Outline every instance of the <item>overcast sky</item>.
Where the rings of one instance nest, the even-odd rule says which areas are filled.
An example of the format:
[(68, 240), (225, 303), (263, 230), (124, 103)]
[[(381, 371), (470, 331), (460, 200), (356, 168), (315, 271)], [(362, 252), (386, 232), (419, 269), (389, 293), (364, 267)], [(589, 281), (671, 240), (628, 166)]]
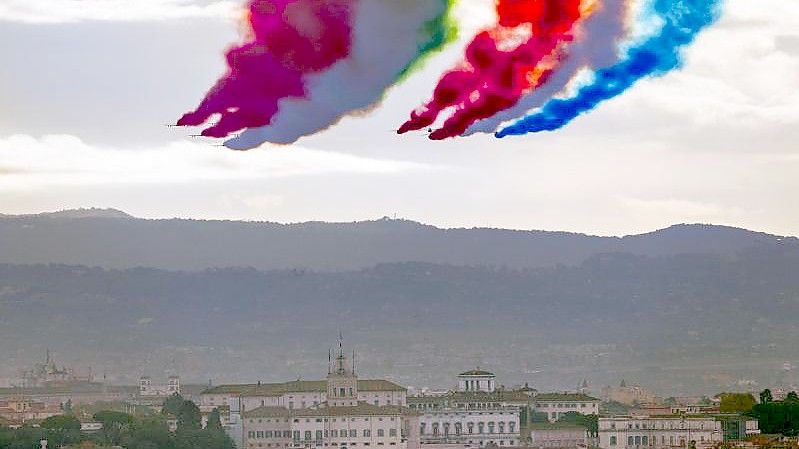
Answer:
[[(602, 235), (639, 233), (685, 221), (724, 224), (789, 235), (799, 235), (799, 3), (792, 0), (728, 0), (724, 19), (689, 50), (684, 71), (646, 82), (560, 132), (499, 140), (484, 135), (434, 144), (421, 135), (396, 136), (393, 131), (430, 92), (439, 74), (458, 57), (460, 43), (428, 63), (426, 69), (392, 90), (381, 108), (366, 117), (348, 118), (335, 128), (289, 147), (265, 147), (249, 153), (236, 153), (187, 136), (192, 132), (163, 126), (194, 107), (223, 69), (223, 49), (237, 40), (236, 1), (166, 0), (0, 0), (0, 193), (0, 213), (25, 213), (81, 207), (115, 207), (140, 217), (182, 217), (264, 220), (290, 222), (313, 220), (350, 221), (395, 215), (441, 226), (483, 226), (576, 231)], [(459, 13), (473, 28), (491, 19), (480, 12), (490, 0), (464, 0)]]

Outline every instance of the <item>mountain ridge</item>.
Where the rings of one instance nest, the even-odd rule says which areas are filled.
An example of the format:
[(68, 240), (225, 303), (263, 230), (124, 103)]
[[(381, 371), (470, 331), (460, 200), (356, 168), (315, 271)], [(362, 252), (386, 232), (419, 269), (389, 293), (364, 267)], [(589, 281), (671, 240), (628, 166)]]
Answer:
[(750, 247), (799, 244), (799, 239), (726, 226), (695, 224), (676, 225), (649, 233), (619, 237), (607, 237), (559, 231), (515, 230), (496, 228), (441, 228), (408, 220), (383, 219), (345, 223), (310, 222), (287, 224), (265, 222), (177, 219), (140, 219), (115, 209), (84, 209), (38, 215), (0, 216), (0, 263), (38, 264), (59, 263), (124, 269), (141, 266), (170, 270), (198, 270), (228, 267), (251, 267), (261, 270), (300, 268), (321, 271), (344, 271), (365, 268), (382, 263), (425, 262), (440, 264), (502, 266), (514, 268), (532, 268), (579, 264), (598, 253), (626, 253), (651, 256), (687, 253), (719, 254), (731, 257)]

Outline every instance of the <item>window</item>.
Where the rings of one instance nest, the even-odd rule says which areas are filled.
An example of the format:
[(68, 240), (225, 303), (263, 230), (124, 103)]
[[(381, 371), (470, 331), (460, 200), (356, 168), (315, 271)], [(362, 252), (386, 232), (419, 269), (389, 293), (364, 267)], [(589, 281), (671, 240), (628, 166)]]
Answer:
[(357, 436), (357, 430), (353, 429), (350, 429), (349, 433), (349, 437), (352, 438), (358, 437)]
[(509, 429), (509, 433), (515, 433), (515, 422), (510, 422), (508, 423)]
[(389, 435), (392, 437), (396, 437), (397, 435), (397, 430), (394, 428), (393, 428), (389, 430)]
[(317, 430), (315, 433), (316, 440), (322, 440), (323, 436), (323, 432), (321, 430)]
[(438, 436), (439, 432), (439, 425), (438, 423), (434, 423), (432, 426), (433, 430), (433, 435)]
[(335, 430), (331, 430), (331, 435), (333, 438), (337, 438), (338, 436), (338, 430), (334, 429)]
[(646, 445), (648, 445), (648, 436), (642, 436), (641, 440), (641, 444), (645, 446)]
[(384, 429), (378, 429), (377, 432), (377, 436), (380, 437), (384, 437), (385, 435)]
[(367, 429), (365, 430), (363, 430), (363, 437), (371, 437), (371, 431)]
[(426, 423), (421, 423), (420, 426), (420, 434), (423, 435), (425, 434), (426, 430)]
[(311, 440), (312, 436), (312, 432), (310, 431), (305, 431), (304, 436), (306, 441)]
[(635, 436), (634, 439), (636, 447), (641, 445), (641, 437), (639, 436)]
[(295, 442), (299, 442), (300, 440), (300, 431), (294, 431), (293, 434), (293, 441)]
[(456, 435), (461, 435), (462, 433), (462, 423), (458, 422), (456, 423), (455, 424), (455, 431)]
[(613, 446), (617, 445), (617, 437), (615, 436), (611, 436), (610, 439), (610, 445)]
[(633, 446), (634, 444), (634, 437), (632, 436), (628, 436), (628, 446)]
[(483, 422), (479, 422), (478, 425), (478, 433), (481, 434), (485, 433), (485, 425)]

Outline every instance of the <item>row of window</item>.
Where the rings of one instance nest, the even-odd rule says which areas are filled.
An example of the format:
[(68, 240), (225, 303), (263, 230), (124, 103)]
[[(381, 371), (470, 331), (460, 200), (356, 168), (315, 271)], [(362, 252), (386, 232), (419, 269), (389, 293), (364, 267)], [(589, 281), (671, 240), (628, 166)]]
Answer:
[[(677, 426), (674, 421), (668, 421), (666, 422), (654, 423), (650, 426), (645, 423), (627, 423), (627, 429), (647, 429), (674, 430), (684, 430), (687, 428), (691, 430), (705, 430), (705, 422), (694, 423), (696, 422), (686, 424), (686, 421), (680, 421)], [(616, 429), (616, 423), (610, 423), (610, 429)]]
[[(270, 448), (284, 448), (288, 447), (284, 444), (278, 443), (254, 443), (250, 442), (249, 445), (250, 448), (256, 448), (254, 447), (263, 448), (263, 447)], [(350, 443), (343, 442), (341, 443), (334, 442), (332, 443), (314, 444), (317, 446), (322, 446), (326, 447), (331, 446), (339, 446), (339, 445), (343, 448), (355, 446), (359, 444), (354, 442)], [(306, 447), (310, 445), (305, 444), (295, 443), (292, 447)], [(377, 442), (376, 445), (379, 446), (383, 446), (386, 445), (382, 442)], [(362, 446), (368, 446), (372, 445), (368, 442), (364, 442)], [(389, 445), (392, 446), (396, 446), (397, 442), (390, 442)]]
[[(477, 434), (484, 434), (487, 426), (489, 434), (499, 433), (504, 434), (507, 427), (505, 422), (494, 423), (493, 421), (488, 423), (480, 422), (477, 423)], [(441, 426), (438, 422), (431, 425), (432, 435), (437, 436), (443, 431), (443, 436), (449, 436), (451, 431), (451, 427), (450, 423), (445, 423)], [(455, 422), (454, 427), (455, 436), (463, 434), (463, 424), (459, 422)], [(466, 428), (467, 434), (475, 434), (475, 422), (467, 422)], [(516, 423), (512, 421), (507, 423), (508, 433), (515, 433), (515, 429)], [(420, 423), (420, 433), (424, 436), (427, 432), (427, 423)]]
[[(657, 441), (657, 437), (653, 436), (651, 439), (647, 436), (627, 436), (627, 446), (648, 446), (646, 445), (654, 446)], [(668, 436), (668, 444), (666, 436), (661, 436), (661, 445), (666, 445), (675, 446), (676, 443), (681, 447), (685, 447), (685, 443), (686, 441), (684, 437), (676, 438), (673, 436)], [(610, 436), (610, 446), (616, 446), (618, 441), (616, 436)], [(704, 442), (706, 437), (701, 436), (700, 441)]]
[[(305, 431), (304, 435), (300, 431), (248, 431), (248, 438), (253, 439), (288, 438), (292, 438), (295, 442), (300, 440), (303, 436), (305, 441), (314, 440), (321, 440), (324, 438), (356, 438), (360, 436), (366, 438), (372, 437), (372, 433), (371, 429), (365, 429), (359, 432), (355, 429), (342, 429), (340, 430), (335, 429), (331, 430), (316, 430), (315, 433), (311, 431)], [(397, 437), (397, 429), (391, 427), (388, 431), (389, 437)], [(377, 437), (385, 437), (386, 433), (386, 429), (377, 429), (376, 434)]]
[[(578, 408), (578, 405), (577, 403), (537, 403), (535, 407), (544, 408), (550, 408), (548, 407), (556, 408), (554, 407), (561, 408)], [(590, 405), (587, 403), (580, 403), (579, 408), (587, 408)]]
[[(289, 422), (288, 418), (275, 418), (274, 420), (270, 419), (257, 419), (258, 424), (265, 422), (268, 423), (275, 422), (273, 423)], [(316, 418), (315, 422), (319, 423), (323, 422), (327, 422), (330, 420), (327, 418)], [(256, 419), (250, 417), (249, 423), (255, 423)], [(299, 423), (301, 419), (296, 418), (292, 421), (295, 423)], [(304, 418), (306, 423), (310, 423), (312, 419), (308, 418)], [(366, 417), (362, 419), (365, 421), (369, 421), (372, 419), (370, 417)], [(349, 421), (354, 422), (356, 421), (356, 418), (349, 418)], [(341, 418), (341, 422), (346, 422), (348, 418)], [(378, 417), (377, 420), (379, 421), (383, 421), (384, 417)], [(393, 422), (397, 418), (391, 417), (388, 419)], [(337, 418), (332, 418), (332, 422), (337, 422)]]

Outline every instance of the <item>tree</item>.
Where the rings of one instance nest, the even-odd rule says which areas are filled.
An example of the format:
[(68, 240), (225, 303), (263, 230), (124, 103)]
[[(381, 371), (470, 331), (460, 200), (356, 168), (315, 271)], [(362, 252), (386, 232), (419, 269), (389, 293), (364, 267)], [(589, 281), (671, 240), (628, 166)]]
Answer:
[(185, 400), (179, 393), (175, 393), (166, 399), (163, 404), (162, 413), (177, 416), (179, 412), (181, 407), (185, 401)]
[(575, 411), (571, 411), (564, 414), (558, 419), (557, 423), (565, 423), (577, 425), (586, 429), (591, 437), (594, 437), (598, 435), (598, 415), (585, 415)]
[(75, 430), (79, 431), (81, 428), (80, 420), (73, 416), (63, 415), (49, 417), (42, 421), (39, 427), (46, 429), (64, 431)]
[(747, 413), (751, 411), (756, 402), (753, 396), (747, 393), (723, 393), (719, 395), (721, 401), (720, 408), (720, 412), (725, 413)]
[(799, 395), (794, 391), (792, 391), (787, 394), (785, 401), (792, 402), (799, 402)]
[(106, 442), (112, 445), (120, 445), (123, 430), (127, 429), (134, 421), (133, 416), (121, 412), (111, 411), (101, 411), (94, 414), (94, 420), (103, 424), (103, 430), (102, 434), (105, 438)]
[(212, 412), (209, 415), (206, 427), (207, 430), (214, 431), (223, 431), (221, 420), (221, 416), (218, 408), (214, 408)]
[(176, 416), (179, 429), (201, 429), (202, 416), (199, 407), (191, 401), (184, 401), (181, 405)]
[(770, 389), (764, 389), (760, 394), (760, 403), (763, 404), (769, 403), (773, 401), (773, 397), (772, 393)]

